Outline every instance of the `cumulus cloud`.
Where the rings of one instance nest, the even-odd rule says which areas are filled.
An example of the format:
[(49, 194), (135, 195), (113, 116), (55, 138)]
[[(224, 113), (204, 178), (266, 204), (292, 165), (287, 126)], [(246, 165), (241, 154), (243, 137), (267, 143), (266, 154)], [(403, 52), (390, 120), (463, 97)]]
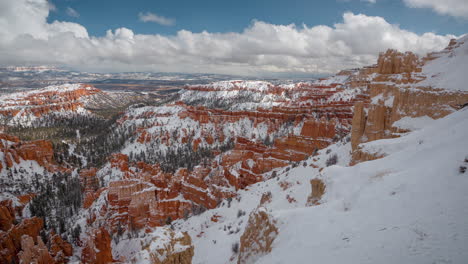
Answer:
[(150, 12), (145, 12), (147, 13), (139, 13), (138, 16), (140, 21), (145, 22), (152, 22), (157, 23), (161, 25), (167, 26), (171, 26), (175, 24), (175, 20), (173, 19), (167, 18), (163, 16), (158, 15)]
[(410, 7), (419, 8), (431, 8), (436, 12), (443, 15), (448, 15), (468, 19), (468, 0), (404, 0), (405, 4)]
[(0, 64), (25, 65), (39, 64), (64, 65), (77, 69), (91, 71), (159, 71), (182, 72), (202, 72), (253, 75), (269, 75), (288, 72), (293, 73), (328, 74), (347, 68), (359, 67), (375, 63), (378, 53), (389, 48), (415, 52), (421, 55), (431, 51), (443, 49), (454, 35), (439, 35), (432, 33), (416, 34), (389, 23), (381, 17), (367, 16), (362, 14), (344, 13), (342, 22), (330, 26), (320, 25), (314, 26), (276, 25), (260, 21), (256, 21), (239, 33), (212, 33), (204, 31), (199, 33), (182, 30), (171, 36), (138, 34), (127, 28), (109, 29), (104, 37), (89, 36), (85, 28), (76, 23), (54, 21), (48, 24), (46, 20), (49, 11), (46, 0), (16, 0), (14, 1), (0, 1)]
[(74, 9), (70, 7), (67, 7), (66, 10), (66, 14), (71, 17), (75, 17), (76, 18), (80, 16), (80, 14)]

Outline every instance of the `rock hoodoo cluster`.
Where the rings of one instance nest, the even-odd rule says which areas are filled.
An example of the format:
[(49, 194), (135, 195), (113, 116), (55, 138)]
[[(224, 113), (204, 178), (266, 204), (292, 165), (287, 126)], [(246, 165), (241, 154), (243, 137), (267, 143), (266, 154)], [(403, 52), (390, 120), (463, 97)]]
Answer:
[(377, 65), (367, 70), (378, 73), (367, 85), (369, 99), (355, 103), (352, 125), (351, 141), (353, 150), (353, 163), (380, 158), (380, 154), (362, 152), (357, 145), (361, 143), (387, 138), (396, 137), (406, 130), (393, 125), (395, 122), (403, 118), (410, 118), (427, 117), (437, 119), (446, 116), (468, 101), (468, 91), (446, 90), (429, 86), (422, 81), (428, 78), (422, 71), (422, 67), (433, 59), (452, 52), (454, 48), (461, 44), (453, 40), (446, 49), (438, 53), (432, 53), (421, 59), (411, 53), (402, 53), (390, 50), (380, 55)]

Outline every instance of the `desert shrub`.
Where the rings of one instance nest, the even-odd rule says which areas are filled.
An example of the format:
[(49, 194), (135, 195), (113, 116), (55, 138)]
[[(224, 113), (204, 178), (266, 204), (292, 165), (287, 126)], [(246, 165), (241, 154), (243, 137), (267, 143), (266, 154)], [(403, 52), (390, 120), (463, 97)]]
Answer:
[(465, 166), (460, 166), (459, 169), (460, 174), (461, 173), (465, 173), (467, 169), (467, 167)]
[(333, 154), (333, 155), (329, 157), (326, 161), (326, 165), (327, 167), (333, 165), (337, 164), (338, 160), (338, 158), (337, 154)]
[(237, 215), (238, 218), (246, 214), (246, 212), (240, 209), (239, 208)]
[(232, 245), (232, 250), (234, 254), (237, 254), (239, 251), (239, 244), (240, 243), (236, 242)]

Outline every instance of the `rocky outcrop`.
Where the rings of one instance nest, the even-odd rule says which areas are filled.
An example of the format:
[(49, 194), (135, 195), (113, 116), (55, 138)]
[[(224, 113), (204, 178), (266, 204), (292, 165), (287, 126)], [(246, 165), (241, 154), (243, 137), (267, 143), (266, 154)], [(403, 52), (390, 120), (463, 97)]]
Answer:
[[(211, 194), (207, 184), (199, 178), (205, 178), (209, 171), (205, 171), (201, 168), (196, 168), (191, 175), (186, 169), (179, 169), (174, 175), (163, 173), (158, 165), (149, 165), (139, 161), (135, 166), (139, 168), (138, 173), (127, 174), (127, 179), (111, 182), (108, 189), (107, 198), (109, 202), (108, 219), (115, 228), (119, 225), (126, 227), (140, 229), (144, 227), (152, 227), (166, 225), (170, 220), (174, 220), (185, 217), (195, 209), (194, 205), (198, 208), (214, 208), (218, 203)], [(128, 164), (123, 164), (120, 160), (120, 164), (124, 167), (131, 166)], [(127, 212), (123, 216), (121, 212)]]
[[(49, 238), (50, 244), (50, 250), (44, 243), (39, 235), (43, 227), (43, 220), (37, 217), (27, 218), (18, 223), (18, 219), (16, 219), (16, 212), (18, 208), (14, 207), (12, 200), (4, 200), (0, 202), (0, 222), (1, 226), (0, 231), (0, 263), (58, 263), (67, 263), (73, 252), (71, 244), (61, 238), (59, 235), (51, 234)], [(22, 202), (27, 202), (24, 196), (17, 200), (20, 205), (19, 209), (23, 207)]]
[(69, 257), (73, 255), (73, 248), (71, 244), (64, 240), (63, 240), (61, 236), (57, 234), (52, 234), (50, 238), (50, 246), (49, 250), (50, 254), (54, 259), (55, 263), (59, 264), (64, 263), (68, 263)]
[(0, 248), (3, 248), (0, 251), (0, 259), (6, 261), (1, 263), (10, 263), (14, 262), (18, 263), (18, 253), (22, 250), (27, 250), (27, 248), (22, 248), (22, 237), (24, 236), (32, 238), (35, 240), (39, 235), (39, 233), (43, 226), (43, 221), (40, 219), (35, 217), (33, 218), (25, 219), (19, 224), (13, 226), (7, 231), (0, 231)]
[(82, 250), (81, 261), (82, 263), (97, 264), (105, 264), (113, 262), (111, 244), (111, 239), (109, 233), (105, 228), (101, 227), (101, 228), (89, 230), (89, 235), (87, 240), (86, 240)]
[(326, 187), (324, 183), (321, 179), (313, 179), (310, 181), (311, 185), (311, 193), (308, 197), (307, 202), (307, 206), (319, 205), (322, 197), (325, 192)]
[[(441, 55), (437, 53), (431, 54), (421, 60), (415, 55), (411, 53), (399, 53), (393, 49), (381, 54), (374, 71), (377, 75), (372, 78), (367, 85), (370, 99), (355, 103), (353, 115), (351, 141), (353, 152), (353, 158), (351, 164), (355, 164), (359, 162), (380, 158), (384, 155), (377, 155), (364, 152), (358, 144), (381, 139), (398, 137), (400, 133), (408, 132), (394, 126), (394, 123), (404, 117), (409, 117), (413, 118), (427, 116), (433, 119), (441, 118), (457, 110), (457, 106), (464, 104), (468, 101), (468, 92), (438, 89), (431, 87), (422, 86), (418, 83), (433, 76), (425, 76), (421, 71), (423, 64)], [(448, 52), (458, 45), (453, 40), (444, 52)]]
[(10, 135), (4, 134), (0, 134), (0, 150), (3, 154), (3, 158), (0, 162), (0, 171), (2, 168), (7, 169), (12, 168), (15, 164), (19, 164), (23, 160), (30, 160), (35, 161), (41, 166), (52, 172), (64, 169), (56, 165), (54, 158), (53, 146), (51, 142), (46, 140), (26, 141), (20, 141), (19, 138)]
[(0, 134), (0, 192), (9, 192), (17, 194), (25, 194), (24, 199), (30, 199), (33, 194), (39, 186), (39, 182), (43, 179), (50, 176), (54, 173), (63, 173), (70, 172), (72, 169), (57, 164), (54, 158), (54, 152), (52, 142), (46, 140), (22, 141), (16, 137), (4, 134)]
[(12, 205), (12, 201), (10, 200), (3, 200), (5, 201), (0, 201), (0, 230), (3, 231), (7, 231), (14, 225), (15, 219), (15, 214), (14, 209)]
[(27, 263), (48, 264), (52, 264), (56, 263), (52, 257), (49, 253), (47, 247), (39, 236), (36, 239), (37, 242), (34, 241), (32, 237), (27, 235), (23, 235), (21, 239), (21, 245), (22, 251), (18, 253), (19, 263)]
[(272, 251), (272, 244), (279, 232), (274, 220), (264, 207), (259, 207), (250, 214), (247, 226), (240, 239), (240, 246), (238, 260), (238, 264), (249, 263), (253, 263), (262, 256)]
[(82, 183), (84, 195), (83, 203), (83, 207), (86, 209), (90, 207), (94, 201), (98, 198), (101, 192), (102, 191), (98, 191), (99, 187), (99, 180), (97, 176), (96, 177), (97, 169), (95, 168), (90, 168), (88, 169), (84, 169), (80, 171), (79, 175)]
[(175, 232), (168, 228), (159, 228), (157, 237), (152, 242), (142, 248), (149, 253), (150, 259), (152, 264), (188, 264), (192, 263), (192, 258), (194, 254), (194, 247), (192, 244), (191, 237), (185, 232)]
[(411, 52), (401, 53), (396, 50), (390, 49), (385, 52), (386, 53), (381, 53), (378, 59), (377, 64), (377, 73), (382, 74), (396, 74), (416, 72), (421, 72), (420, 63), (418, 56)]

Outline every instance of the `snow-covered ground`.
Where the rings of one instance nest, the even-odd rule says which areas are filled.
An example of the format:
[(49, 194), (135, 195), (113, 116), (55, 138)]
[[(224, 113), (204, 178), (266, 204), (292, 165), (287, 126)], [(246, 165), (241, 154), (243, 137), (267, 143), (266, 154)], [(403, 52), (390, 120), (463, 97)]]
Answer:
[[(468, 174), (459, 173), (459, 167), (468, 165), (464, 160), (468, 155), (468, 141), (466, 135), (468, 128), (468, 109), (464, 109), (438, 120), (424, 120), (425, 125), (399, 138), (374, 141), (364, 144), (363, 149), (373, 152), (385, 153), (387, 157), (377, 160), (364, 162), (352, 167), (348, 166), (350, 148), (349, 143), (340, 142), (320, 151), (318, 155), (295, 168), (277, 170), (278, 177), (251, 186), (239, 192), (239, 197), (229, 204), (225, 200), (219, 207), (188, 219), (174, 222), (175, 230), (188, 231), (194, 241), (195, 251), (193, 263), (235, 263), (237, 260), (231, 246), (238, 241), (245, 228), (249, 214), (257, 206), (263, 193), (272, 192), (272, 201), (266, 205), (266, 209), (277, 222), (279, 233), (272, 246), (272, 252), (260, 258), (257, 263), (463, 263), (468, 259), (466, 248), (468, 244), (468, 191)], [(326, 183), (326, 191), (319, 206), (305, 207), (307, 196), (311, 193), (310, 179), (321, 178)], [(324, 167), (326, 159), (334, 154), (338, 154), (338, 165)], [(213, 215), (219, 215), (219, 221), (214, 223), (210, 220)], [(287, 196), (294, 198), (294, 202), (288, 202)], [(245, 215), (240, 214), (239, 210), (246, 211)], [(309, 167), (313, 163), (317, 168)]]
[(423, 73), (430, 77), (419, 84), (425, 86), (431, 86), (435, 88), (441, 88), (451, 90), (457, 90), (468, 91), (468, 77), (466, 63), (468, 60), (468, 34), (456, 41), (462, 43), (459, 47), (448, 53), (445, 53), (435, 60), (428, 62), (423, 68)]

